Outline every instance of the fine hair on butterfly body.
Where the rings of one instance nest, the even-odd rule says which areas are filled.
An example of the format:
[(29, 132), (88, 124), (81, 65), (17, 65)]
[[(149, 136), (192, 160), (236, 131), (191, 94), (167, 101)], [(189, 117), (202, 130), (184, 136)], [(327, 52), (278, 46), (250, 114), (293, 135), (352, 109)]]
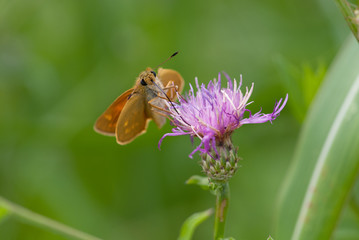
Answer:
[[(118, 97), (97, 120), (94, 126), (95, 131), (103, 135), (116, 136), (117, 143), (124, 145), (132, 141), (138, 136), (146, 132), (148, 122), (152, 119), (160, 129), (166, 123), (166, 117), (154, 110), (153, 108), (165, 109), (164, 97), (172, 101), (176, 99), (176, 91), (181, 92), (184, 85), (184, 81), (180, 74), (174, 70), (159, 68), (157, 74), (151, 68), (147, 68), (146, 71), (141, 72), (137, 79), (134, 87), (128, 90)], [(170, 58), (176, 54), (175, 52)]]

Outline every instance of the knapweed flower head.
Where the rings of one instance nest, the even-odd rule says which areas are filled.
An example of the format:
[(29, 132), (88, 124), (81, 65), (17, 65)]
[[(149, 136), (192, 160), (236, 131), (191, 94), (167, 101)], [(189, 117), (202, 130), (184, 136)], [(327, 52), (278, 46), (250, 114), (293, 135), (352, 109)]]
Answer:
[(179, 103), (167, 102), (169, 116), (172, 120), (172, 124), (175, 126), (170, 133), (165, 134), (160, 140), (159, 147), (163, 139), (168, 136), (190, 135), (192, 140), (196, 137), (200, 138), (200, 143), (189, 156), (191, 159), (195, 152), (199, 151), (205, 162), (202, 162), (202, 166), (205, 172), (212, 170), (216, 173), (219, 171), (230, 171), (235, 172), (237, 168), (237, 163), (239, 159), (237, 156), (237, 149), (233, 147), (231, 140), (231, 134), (237, 129), (245, 124), (249, 124), (262, 123), (275, 120), (285, 106), (288, 99), (288, 94), (284, 100), (282, 99), (275, 103), (273, 113), (265, 114), (260, 111), (254, 114), (247, 108), (251, 103), (249, 99), (252, 93), (254, 85), (253, 82), (250, 88), (246, 87), (245, 93), (241, 92), (242, 80), (241, 76), (238, 84), (234, 78), (233, 82), (230, 77), (226, 74), (227, 84), (227, 88), (221, 88), (221, 74), (219, 74), (217, 80), (210, 81), (207, 86), (204, 84), (199, 85), (197, 77), (195, 80), (197, 91), (190, 85), (190, 90), (188, 95), (182, 96), (178, 95)]

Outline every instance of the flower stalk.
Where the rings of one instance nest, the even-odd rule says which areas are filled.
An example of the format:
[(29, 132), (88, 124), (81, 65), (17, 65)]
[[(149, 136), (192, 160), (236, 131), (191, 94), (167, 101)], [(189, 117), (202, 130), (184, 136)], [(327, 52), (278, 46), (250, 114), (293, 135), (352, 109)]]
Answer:
[(215, 213), (214, 234), (214, 240), (219, 240), (224, 238), (224, 234), (226, 221), (227, 212), (229, 204), (230, 193), (229, 186), (228, 182), (226, 182), (221, 184), (217, 184), (216, 195), (216, 208)]

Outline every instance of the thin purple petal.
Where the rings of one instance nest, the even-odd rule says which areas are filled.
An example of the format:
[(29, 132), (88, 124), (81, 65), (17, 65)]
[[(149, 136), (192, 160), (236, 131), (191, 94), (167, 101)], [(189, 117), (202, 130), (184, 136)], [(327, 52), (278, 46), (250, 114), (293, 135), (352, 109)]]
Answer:
[(228, 83), (229, 90), (230, 89), (234, 88), (233, 87), (233, 84), (231, 79), (227, 73), (225, 72), (223, 72), (223, 73), (227, 79)]
[(159, 139), (158, 148), (160, 150), (161, 145), (164, 138), (168, 136), (174, 136), (187, 135), (191, 133), (185, 132), (178, 132), (174, 133), (170, 133), (164, 134), (160, 140)]

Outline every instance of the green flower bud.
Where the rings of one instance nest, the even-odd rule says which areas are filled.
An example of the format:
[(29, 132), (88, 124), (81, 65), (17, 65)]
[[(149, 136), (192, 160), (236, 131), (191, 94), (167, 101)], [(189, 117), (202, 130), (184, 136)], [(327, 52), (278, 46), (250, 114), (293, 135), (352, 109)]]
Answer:
[(237, 155), (238, 148), (234, 147), (229, 137), (225, 142), (219, 142), (216, 146), (216, 151), (212, 150), (210, 154), (205, 153), (201, 155), (201, 160), (200, 164), (204, 172), (209, 178), (212, 182), (222, 183), (226, 182), (234, 175), (238, 168), (238, 163), (240, 159)]

